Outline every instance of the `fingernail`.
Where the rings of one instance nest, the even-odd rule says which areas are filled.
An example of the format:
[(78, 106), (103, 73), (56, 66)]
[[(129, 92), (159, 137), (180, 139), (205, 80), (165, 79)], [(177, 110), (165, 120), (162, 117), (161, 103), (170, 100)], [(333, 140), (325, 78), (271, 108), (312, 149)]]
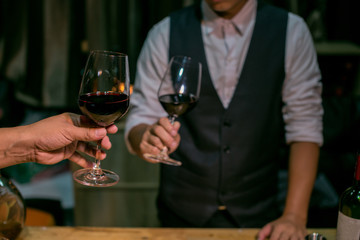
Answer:
[(102, 137), (106, 135), (106, 130), (102, 128), (100, 129), (96, 129), (95, 133), (96, 137)]
[(171, 147), (171, 149), (175, 148), (177, 145), (177, 143), (176, 142), (172, 142)]

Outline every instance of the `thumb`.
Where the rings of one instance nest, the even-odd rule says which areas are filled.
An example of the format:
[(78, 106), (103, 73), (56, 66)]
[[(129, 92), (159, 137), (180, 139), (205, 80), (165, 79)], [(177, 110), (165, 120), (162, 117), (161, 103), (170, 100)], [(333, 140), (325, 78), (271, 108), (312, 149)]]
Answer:
[(79, 127), (75, 127), (71, 133), (74, 139), (74, 140), (83, 141), (96, 141), (101, 139), (105, 137), (107, 133), (106, 129), (104, 128), (95, 128)]
[(268, 224), (264, 226), (259, 232), (257, 238), (259, 240), (263, 240), (270, 236), (271, 234), (272, 228), (271, 224)]

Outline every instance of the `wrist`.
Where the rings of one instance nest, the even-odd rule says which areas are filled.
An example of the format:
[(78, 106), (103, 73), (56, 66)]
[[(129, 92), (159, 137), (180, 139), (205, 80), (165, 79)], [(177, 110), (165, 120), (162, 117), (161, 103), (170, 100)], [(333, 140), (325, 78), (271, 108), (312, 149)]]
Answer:
[(26, 126), (21, 126), (5, 129), (5, 133), (6, 139), (5, 143), (2, 147), (4, 154), (0, 157), (2, 158), (1, 162), (1, 166), (4, 167), (33, 161), (34, 157), (34, 151), (31, 150), (31, 145), (27, 139), (30, 139), (26, 135), (28, 134), (26, 130)]
[(306, 225), (307, 221), (307, 213), (300, 212), (294, 211), (287, 211), (285, 210), (282, 215), (283, 217), (291, 220), (297, 222), (301, 223), (305, 225)]

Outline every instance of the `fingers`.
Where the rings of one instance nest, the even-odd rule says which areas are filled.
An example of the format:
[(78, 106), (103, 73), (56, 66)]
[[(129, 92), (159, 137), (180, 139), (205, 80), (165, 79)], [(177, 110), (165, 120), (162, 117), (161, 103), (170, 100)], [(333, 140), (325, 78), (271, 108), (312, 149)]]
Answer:
[(178, 146), (180, 141), (180, 137), (178, 131), (180, 127), (180, 122), (175, 122), (173, 126), (168, 119), (169, 118), (162, 118), (156, 123), (150, 126), (147, 126), (142, 135), (141, 140), (139, 143), (139, 151), (137, 151), (138, 155), (145, 160), (151, 163), (157, 163), (160, 162), (153, 157), (159, 154), (164, 149), (170, 153), (176, 150)]
[[(87, 117), (83, 115), (80, 115), (72, 113), (66, 113), (65, 115), (69, 116), (73, 125), (77, 127), (82, 128), (100, 129), (100, 127)], [(118, 131), (118, 127), (114, 124), (113, 124), (107, 127), (106, 126), (106, 130), (107, 134), (114, 134)]]
[[(92, 121), (92, 120), (87, 117), (83, 115), (79, 115), (71, 113), (70, 115), (75, 126), (87, 128), (99, 128), (99, 126)], [(113, 124), (105, 128), (108, 134), (114, 134), (118, 131), (118, 127), (114, 124)]]
[(271, 235), (270, 240), (303, 240), (305, 236), (300, 232), (298, 231), (292, 231), (289, 229), (274, 229), (274, 230)]
[(106, 154), (104, 151), (100, 150), (98, 150), (96, 146), (92, 145), (91, 143), (85, 142), (78, 142), (78, 145), (76, 150), (82, 153), (88, 154), (87, 155), (95, 158), (95, 157), (100, 160), (102, 160), (106, 158)]
[(139, 144), (139, 151), (137, 152), (140, 157), (147, 161), (151, 163), (155, 163), (158, 161), (154, 161), (147, 157), (145, 157), (149, 154), (151, 154), (156, 155), (160, 153), (160, 149), (162, 149), (163, 145), (160, 139), (156, 136), (150, 133), (150, 129), (147, 129), (144, 133), (142, 137), (142, 139)]
[(108, 136), (105, 136), (101, 141), (101, 147), (104, 149), (109, 150), (112, 146), (111, 142)]
[(95, 141), (100, 140), (106, 136), (107, 132), (105, 128), (87, 128), (79, 127), (75, 127), (68, 131), (68, 132), (71, 136), (73, 140), (86, 141)]
[(168, 134), (169, 134), (173, 137), (174, 137), (178, 134), (179, 126), (180, 128), (180, 123), (176, 121), (175, 123), (174, 121), (174, 125), (171, 124), (168, 118), (166, 118), (162, 117), (164, 118), (160, 118), (158, 122), (158, 125), (162, 126)]
[(272, 228), (271, 224), (268, 224), (266, 225), (260, 230), (258, 234), (258, 238), (256, 239), (260, 240), (264, 240), (270, 236), (271, 234)]
[(150, 133), (148, 137), (147, 138), (146, 144), (145, 144), (141, 147), (147, 146), (147, 148), (152, 147), (156, 147), (158, 151), (162, 150), (165, 146), (166, 147), (170, 149), (173, 149), (177, 147), (177, 143), (175, 138), (168, 133), (164, 128), (158, 125), (157, 125), (150, 129)]
[(169, 148), (168, 146), (168, 152), (171, 153), (175, 151), (178, 147), (180, 143), (180, 139), (181, 139), (179, 134), (175, 137), (174, 141), (175, 140)]
[(276, 220), (264, 226), (259, 232), (256, 239), (261, 240), (269, 239), (272, 240), (300, 240), (304, 239), (305, 235), (307, 234), (305, 226), (302, 225), (295, 222), (290, 221), (283, 217), (281, 218)]
[(72, 121), (75, 126), (74, 129), (71, 129), (71, 133), (74, 140), (85, 141), (96, 141), (101, 140), (101, 147), (104, 149), (108, 150), (110, 149), (112, 145), (109, 138), (106, 134), (114, 134), (118, 131), (118, 127), (117, 126), (113, 124), (105, 128), (101, 128), (96, 125), (94, 125), (93, 121), (86, 117), (86, 116), (69, 113), (70, 118), (71, 117)]
[(92, 168), (93, 166), (93, 162), (88, 160), (84, 157), (78, 153), (76, 152), (68, 159), (71, 161), (84, 168)]
[(149, 143), (153, 145), (158, 147), (160, 150), (166, 147), (171, 150), (175, 150), (177, 147), (179, 143), (180, 137), (178, 133), (179, 128), (181, 123), (177, 122), (175, 122), (173, 126), (168, 119), (169, 118), (161, 118), (151, 129), (150, 127), (150, 132), (153, 137), (149, 138)]
[(108, 134), (114, 134), (118, 131), (118, 127), (117, 126), (113, 124), (113, 125), (108, 126), (106, 129)]

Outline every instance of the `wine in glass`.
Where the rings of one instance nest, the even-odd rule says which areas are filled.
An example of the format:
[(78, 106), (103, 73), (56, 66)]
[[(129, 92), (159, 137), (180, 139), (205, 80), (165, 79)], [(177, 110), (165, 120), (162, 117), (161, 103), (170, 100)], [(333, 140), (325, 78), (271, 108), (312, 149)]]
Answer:
[[(118, 120), (127, 112), (129, 106), (130, 90), (130, 84), (128, 58), (126, 54), (116, 52), (95, 50), (91, 52), (87, 60), (79, 92), (78, 103), (81, 112), (98, 125), (104, 127), (114, 124)], [(111, 186), (115, 184), (119, 181), (119, 176), (114, 172), (109, 170), (101, 169), (99, 160), (95, 156), (95, 163), (93, 168), (81, 169), (74, 172), (73, 176), (74, 180), (83, 185), (100, 187)], [(97, 144), (97, 151), (100, 151), (100, 140)]]
[[(164, 76), (163, 77), (158, 92), (158, 98), (163, 108), (168, 114), (171, 124), (173, 124), (176, 118), (188, 112), (195, 107), (196, 104), (199, 99), (201, 82), (202, 67), (201, 63), (197, 62), (191, 58), (186, 56), (175, 56), (171, 58)], [(166, 164), (176, 166), (180, 166), (182, 163), (169, 157), (167, 153), (168, 149), (164, 147), (161, 152), (157, 155), (146, 153), (145, 152), (144, 157)]]

